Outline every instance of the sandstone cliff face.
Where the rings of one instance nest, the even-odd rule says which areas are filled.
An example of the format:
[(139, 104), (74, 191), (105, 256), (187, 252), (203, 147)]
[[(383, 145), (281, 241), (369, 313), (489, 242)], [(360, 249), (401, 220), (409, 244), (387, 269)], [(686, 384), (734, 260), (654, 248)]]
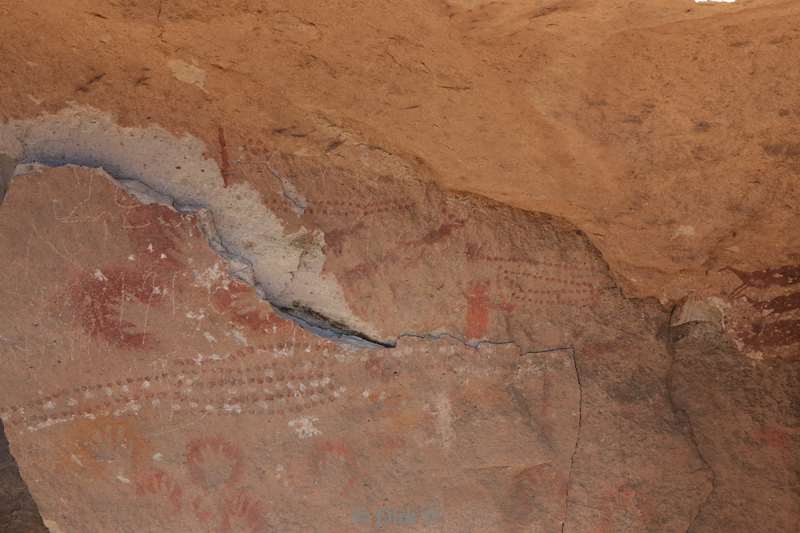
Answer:
[[(0, 307), (6, 312), (0, 330), (0, 417), (31, 499), (11, 469), (0, 527), (12, 531), (98, 532), (119, 531), (792, 531), (800, 519), (800, 268), (794, 130), (798, 95), (780, 88), (798, 74), (787, 66), (796, 51), (797, 6), (768, 2), (704, 7), (658, 2), (643, 8), (585, 1), (529, 5), (470, 2), (266, 7), (260, 2), (70, 2), (0, 7), (0, 28), (31, 28), (0, 42), (0, 199)], [(754, 98), (752, 88), (771, 89), (769, 98)]]

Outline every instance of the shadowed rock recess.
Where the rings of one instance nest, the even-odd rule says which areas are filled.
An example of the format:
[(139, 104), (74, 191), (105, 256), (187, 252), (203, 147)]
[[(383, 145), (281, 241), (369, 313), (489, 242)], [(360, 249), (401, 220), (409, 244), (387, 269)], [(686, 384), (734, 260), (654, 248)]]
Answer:
[(43, 524), (37, 508), (24, 482), (20, 476), (18, 468), (9, 451), (9, 446), (1, 423), (0, 426), (0, 531), (19, 531), (44, 532), (48, 531)]
[[(748, 105), (738, 83), (766, 82), (795, 47), (797, 8), (771, 1), (720, 6), (565, 3), (414, 2), (402, 8), (380, 1), (361, 7), (303, 2), (267, 7), (260, 2), (77, 2), (16, 6), (0, 1), (0, 28), (37, 27), (0, 43), (0, 302), (0, 532), (102, 533), (117, 532), (587, 532), (788, 533), (800, 525), (800, 234), (796, 229), (797, 167), (788, 121), (800, 104), (776, 88), (774, 98)], [(728, 83), (713, 58), (748, 50), (751, 73)], [(696, 63), (701, 81), (717, 80), (717, 93), (701, 84), (690, 94), (685, 69), (676, 60)], [(734, 172), (730, 148), (756, 155), (723, 185), (713, 179)], [(617, 86), (609, 77), (632, 78), (630, 90)], [(732, 131), (761, 140), (756, 149)]]

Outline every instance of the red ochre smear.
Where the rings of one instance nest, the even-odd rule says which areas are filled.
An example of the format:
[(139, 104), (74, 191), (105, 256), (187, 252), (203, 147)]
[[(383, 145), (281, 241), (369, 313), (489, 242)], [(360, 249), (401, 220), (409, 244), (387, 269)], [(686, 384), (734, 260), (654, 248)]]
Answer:
[(242, 453), (235, 444), (219, 437), (208, 437), (194, 440), (188, 444), (186, 454), (186, 461), (191, 479), (207, 492), (212, 492), (222, 486), (233, 484), (241, 478), (243, 471), (243, 464)]
[(474, 282), (471, 286), (466, 296), (467, 300), (466, 329), (466, 337), (470, 339), (478, 339), (483, 337), (488, 330), (490, 305), (487, 291), (488, 283), (484, 282)]
[(136, 488), (138, 496), (155, 495), (166, 498), (176, 510), (180, 510), (182, 505), (182, 499), (183, 491), (179, 484), (167, 473), (160, 469), (156, 469), (147, 473), (137, 480)]
[(466, 326), (465, 336), (469, 339), (480, 339), (484, 337), (488, 330), (491, 310), (499, 310), (505, 313), (509, 313), (513, 311), (514, 305), (508, 302), (496, 303), (492, 303), (489, 297), (488, 290), (489, 282), (473, 282), (470, 287), (466, 295), (467, 301)]
[(222, 533), (226, 533), (236, 531), (249, 531), (254, 533), (266, 531), (266, 522), (262, 502), (247, 491), (247, 489), (240, 488), (237, 492), (226, 498), (223, 503), (220, 530)]
[(120, 306), (124, 301), (128, 306), (132, 300), (144, 305), (157, 305), (163, 298), (163, 293), (155, 290), (157, 284), (154, 274), (116, 267), (104, 267), (84, 272), (79, 280), (69, 288), (67, 301), (84, 330), (92, 336), (104, 338), (109, 344), (122, 348), (152, 348), (152, 340), (147, 333), (137, 331), (137, 325), (125, 319), (124, 314), (120, 312)]

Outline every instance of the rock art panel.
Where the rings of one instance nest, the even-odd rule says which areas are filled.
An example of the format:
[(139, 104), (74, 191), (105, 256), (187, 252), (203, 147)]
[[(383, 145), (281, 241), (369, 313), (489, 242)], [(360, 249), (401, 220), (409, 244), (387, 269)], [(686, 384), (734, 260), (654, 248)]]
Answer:
[[(275, 216), (285, 228), (299, 225), (325, 236), (323, 275), (337, 283), (348, 308), (393, 342), (386, 347), (357, 345), (320, 337), (277, 311), (235, 271), (238, 264), (209, 244), (206, 211), (185, 212), (132, 195), (104, 171), (73, 166), (18, 171), (0, 208), (0, 250), (10, 259), (0, 275), (1, 306), (16, 311), (0, 328), (4, 372), (0, 377), (3, 422), (15, 457), (46, 522), (63, 531), (369, 531), (373, 530), (582, 531), (685, 530), (708, 514), (720, 474), (704, 452), (703, 425), (695, 425), (682, 399), (675, 352), (663, 338), (664, 312), (622, 298), (601, 259), (582, 234), (559, 219), (516, 211), (474, 198), (447, 194), (415, 181), (321, 167), (313, 158), (274, 155), (267, 168), (296, 206)], [(311, 185), (323, 178), (331, 194), (323, 199)], [(369, 200), (348, 199), (348, 185), (367, 194)], [(239, 179), (236, 163), (231, 162), (231, 181)]]
[(800, 265), (789, 264), (753, 271), (742, 271), (729, 266), (724, 270), (729, 273), (739, 282), (726, 297), (725, 316), (727, 329), (732, 335), (740, 351), (755, 359), (792, 356), (796, 354), (800, 345)]

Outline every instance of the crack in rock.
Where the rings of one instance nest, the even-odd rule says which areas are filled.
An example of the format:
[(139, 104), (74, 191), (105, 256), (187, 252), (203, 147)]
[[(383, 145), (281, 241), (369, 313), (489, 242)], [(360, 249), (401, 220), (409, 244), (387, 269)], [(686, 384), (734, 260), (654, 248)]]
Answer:
[(564, 514), (564, 518), (561, 525), (561, 533), (564, 533), (568, 516), (570, 499), (570, 491), (573, 475), (575, 458), (579, 449), (582, 426), (583, 418), (583, 387), (579, 367), (576, 356), (576, 352), (574, 348), (570, 348), (571, 359), (574, 366), (576, 382), (577, 382), (579, 395), (578, 402), (578, 419), (574, 446), (570, 457), (567, 484), (565, 493)]

